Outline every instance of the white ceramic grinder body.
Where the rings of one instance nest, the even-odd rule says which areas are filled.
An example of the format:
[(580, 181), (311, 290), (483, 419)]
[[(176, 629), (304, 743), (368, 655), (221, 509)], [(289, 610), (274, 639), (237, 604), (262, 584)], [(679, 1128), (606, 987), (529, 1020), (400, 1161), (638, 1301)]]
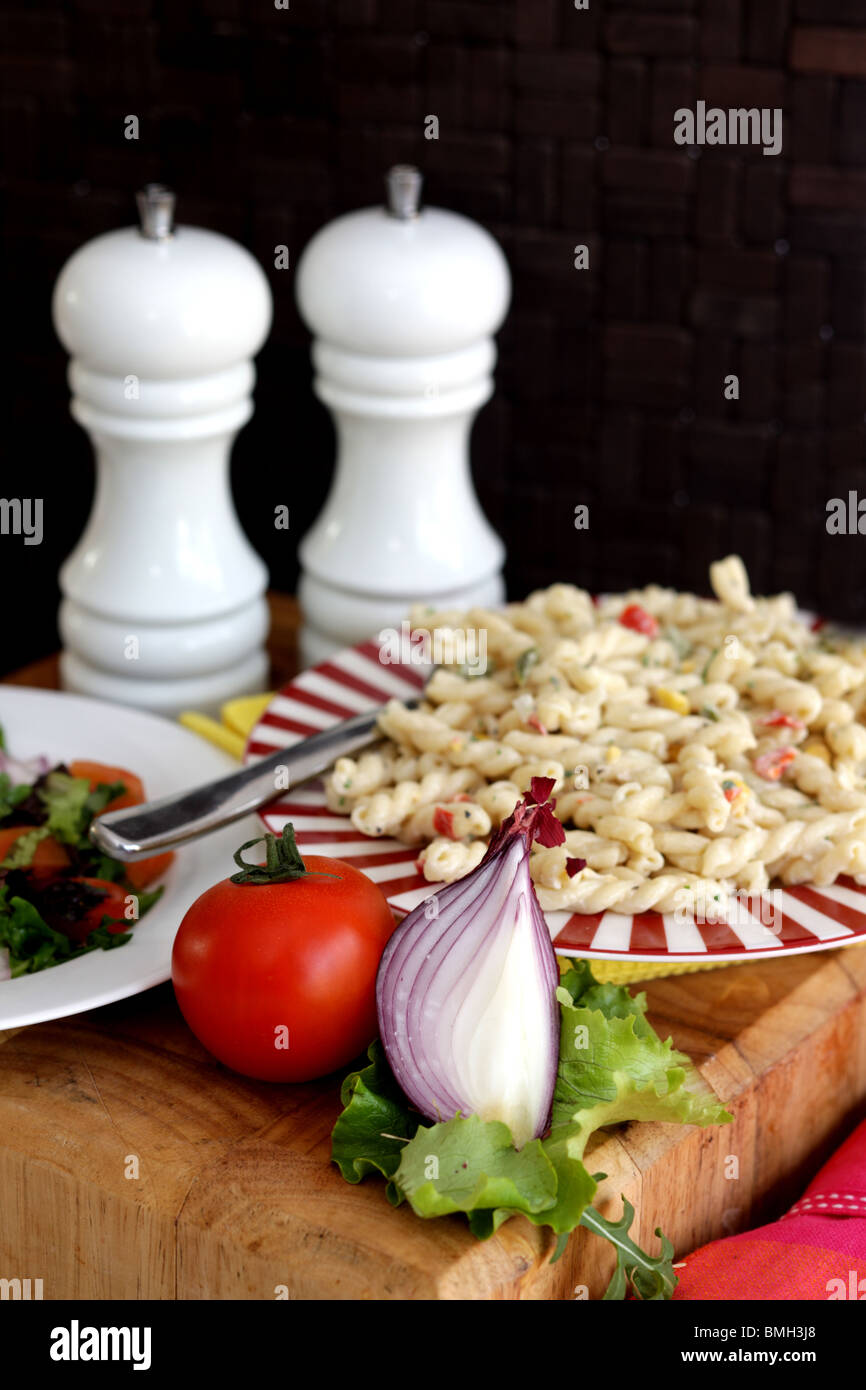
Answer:
[(252, 256), (232, 240), (204, 229), (172, 225), (173, 195), (152, 184), (138, 197), (143, 226), (110, 232), (84, 245), (64, 266), (54, 291), (53, 310), (56, 331), (70, 354), (71, 412), (91, 437), (96, 457), (96, 489), (92, 512), (79, 542), (60, 570), (61, 677), (64, 688), (173, 715), (187, 708), (214, 710), (229, 697), (267, 688), (267, 570), (240, 528), (231, 496), (228, 459), (235, 435), (252, 414), (253, 358), (269, 331), (272, 308), (267, 278)]
[(335, 473), (326, 505), (298, 549), (302, 570), (299, 594), (304, 617), (300, 648), (306, 664), (321, 660), (335, 649), (399, 624), (415, 601), (453, 608), (502, 601), (504, 547), (482, 512), (470, 477), (469, 436), (474, 416), (493, 391), (494, 339), (510, 300), (510, 275), (501, 248), (485, 230), (465, 217), (435, 207), (418, 210), (421, 176), (409, 166), (396, 166), (387, 176), (388, 206), (351, 213), (327, 225), (310, 241), (299, 262), (296, 285), (300, 313), (314, 334), (315, 390), (334, 415), (338, 443)]

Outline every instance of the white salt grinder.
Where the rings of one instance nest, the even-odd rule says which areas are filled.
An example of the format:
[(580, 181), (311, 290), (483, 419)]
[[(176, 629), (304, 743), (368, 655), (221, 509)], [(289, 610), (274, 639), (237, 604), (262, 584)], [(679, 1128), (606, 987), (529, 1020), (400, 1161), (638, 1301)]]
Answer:
[(334, 479), (324, 509), (299, 546), (302, 574), (299, 592), (304, 618), (300, 649), (306, 664), (400, 622), (416, 600), (446, 607), (497, 603), (505, 596), (501, 575), (505, 549), (480, 509), (470, 474), (468, 440), (475, 413), (492, 393), (496, 351), (492, 336), (502, 323), (510, 298), (510, 275), (501, 248), (482, 227), (459, 214), (431, 207), (419, 210), (422, 176), (411, 166), (395, 166), (386, 177), (387, 207), (361, 210), (338, 218), (317, 233), (304, 251), (297, 269), (297, 297), (301, 315), (314, 334), (315, 391), (334, 414), (338, 444)]
[(67, 261), (54, 288), (53, 311), (56, 332), (72, 357), (69, 369), (72, 415), (92, 436), (97, 472), (95, 500), (85, 532), (60, 571), (63, 688), (173, 715), (189, 708), (212, 710), (232, 696), (267, 688), (267, 570), (241, 531), (230, 491), (229, 454), (236, 433), (252, 414), (253, 357), (269, 331), (272, 309), (270, 289), (262, 269), (249, 253), (227, 237), (199, 228), (173, 225), (174, 195), (160, 185), (149, 185), (137, 196), (141, 225), (110, 232), (85, 244)]

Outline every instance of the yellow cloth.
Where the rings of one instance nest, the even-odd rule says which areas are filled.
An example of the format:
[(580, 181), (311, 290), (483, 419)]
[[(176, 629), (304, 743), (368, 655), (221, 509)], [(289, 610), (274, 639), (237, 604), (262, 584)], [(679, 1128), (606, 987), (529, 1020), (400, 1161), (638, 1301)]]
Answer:
[[(221, 707), (221, 722), (194, 711), (185, 712), (179, 717), (182, 724), (194, 732), (208, 739), (238, 759), (242, 757), (247, 738), (274, 697), (271, 693), (232, 700)], [(676, 975), (723, 968), (737, 962), (683, 963), (645, 963), (625, 961), (605, 961), (592, 958), (592, 970), (599, 981), (623, 984), (670, 975)]]

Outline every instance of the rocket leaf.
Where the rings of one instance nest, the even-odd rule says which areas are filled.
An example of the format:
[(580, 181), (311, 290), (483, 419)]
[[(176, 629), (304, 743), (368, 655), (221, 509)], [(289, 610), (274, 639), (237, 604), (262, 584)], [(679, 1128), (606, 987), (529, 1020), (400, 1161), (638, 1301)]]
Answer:
[(649, 1301), (669, 1300), (678, 1282), (672, 1264), (674, 1251), (670, 1241), (657, 1228), (655, 1234), (661, 1239), (662, 1251), (659, 1256), (649, 1256), (632, 1241), (628, 1235), (634, 1216), (634, 1207), (623, 1197), (623, 1214), (618, 1221), (607, 1220), (593, 1208), (587, 1208), (581, 1218), (581, 1225), (594, 1231), (614, 1245), (617, 1253), (617, 1264), (615, 1272), (603, 1296), (603, 1301), (623, 1300), (630, 1289), (638, 1299)]

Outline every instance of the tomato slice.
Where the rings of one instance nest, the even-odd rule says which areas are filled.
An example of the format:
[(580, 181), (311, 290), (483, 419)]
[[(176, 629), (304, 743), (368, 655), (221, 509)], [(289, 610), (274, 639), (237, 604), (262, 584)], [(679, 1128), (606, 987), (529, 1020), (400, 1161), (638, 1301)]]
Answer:
[[(126, 788), (125, 792), (106, 805), (105, 811), (113, 811), (142, 804), (146, 799), (144, 784), (138, 776), (125, 768), (87, 760), (77, 760), (68, 764), (71, 775), (89, 780), (91, 790), (101, 783), (123, 782)], [(143, 889), (162, 875), (174, 859), (173, 852), (166, 852), (135, 863), (124, 865), (127, 879), (136, 889)]]
[(83, 943), (91, 932), (100, 926), (104, 917), (110, 917), (114, 922), (108, 929), (113, 935), (129, 931), (135, 924), (134, 920), (126, 920), (125, 915), (129, 894), (127, 889), (112, 881), (86, 877), (64, 877), (55, 879), (46, 885), (35, 884), (35, 905), (48, 924), (77, 944)]
[[(27, 872), (44, 873), (57, 872), (68, 867), (70, 860), (67, 851), (54, 837), (47, 837), (38, 843), (31, 864), (27, 866)], [(0, 832), (0, 864), (12, 849), (18, 838), (31, 832), (34, 826), (19, 826), (17, 827), (4, 827)]]
[(68, 764), (70, 773), (73, 777), (87, 779), (93, 791), (97, 785), (123, 782), (127, 790), (107, 804), (105, 810), (116, 810), (141, 804), (146, 800), (142, 780), (127, 769), (88, 760), (77, 760)]
[[(146, 799), (143, 783), (138, 776), (125, 768), (89, 760), (75, 760), (68, 764), (70, 775), (87, 780), (92, 791), (100, 784), (124, 783), (126, 790), (107, 805), (105, 810), (117, 810), (141, 804)], [(24, 871), (42, 882), (69, 869), (71, 860), (66, 848), (52, 836), (39, 842), (30, 865)], [(124, 866), (126, 878), (134, 890), (143, 890), (164, 874), (175, 857), (173, 852), (166, 852)], [(34, 826), (6, 826), (0, 832), (0, 865), (10, 852), (19, 837), (32, 831)], [(128, 890), (108, 881), (83, 878), (77, 881), (110, 889), (112, 903), (120, 902), (121, 912)], [(115, 915), (113, 905), (97, 914), (83, 935), (100, 923), (103, 914)], [(63, 928), (69, 935), (69, 923), (64, 923)]]
[(86, 912), (81, 920), (86, 926), (86, 933), (99, 926), (106, 915), (114, 919), (117, 924), (110, 926), (109, 931), (113, 934), (118, 934), (129, 930), (136, 919), (128, 920), (124, 916), (129, 894), (125, 888), (116, 882), (96, 878), (82, 877), (71, 881), (81, 883), (101, 894), (101, 901)]
[(128, 881), (137, 889), (142, 889), (147, 887), (164, 873), (175, 858), (174, 852), (168, 851), (137, 862), (125, 864), (124, 868)]

